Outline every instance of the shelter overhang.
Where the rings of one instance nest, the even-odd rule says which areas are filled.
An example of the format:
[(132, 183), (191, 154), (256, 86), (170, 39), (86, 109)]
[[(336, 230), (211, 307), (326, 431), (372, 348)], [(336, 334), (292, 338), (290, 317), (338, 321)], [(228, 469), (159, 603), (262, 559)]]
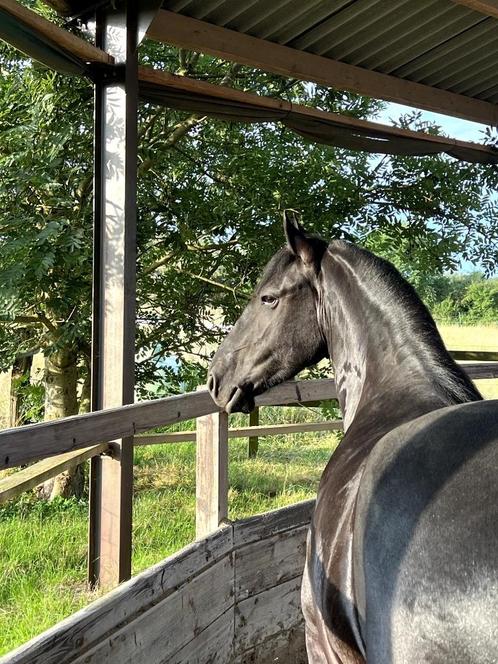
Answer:
[[(408, 67), (407, 58), (417, 62), (428, 58), (427, 44), (413, 52), (414, 21), (421, 13), (406, 2), (383, 1), (376, 23), (388, 20), (388, 16), (401, 18), (394, 6), (405, 12), (405, 33), (411, 38), (409, 56), (401, 49), (395, 75), (335, 58), (329, 53), (321, 55), (317, 46), (342, 23), (347, 35), (356, 38), (361, 33), (358, 15), (371, 13), (375, 0), (331, 0), (325, 3), (308, 2), (309, 11), (297, 11), (294, 0), (284, 0), (271, 7), (263, 0), (235, 5), (229, 0), (206, 3), (199, 0), (165, 0), (159, 10), (160, 0), (148, 0), (146, 24), (150, 38), (214, 55), (279, 74), (413, 105), (498, 126), (498, 109), (493, 92), (475, 97), (399, 76), (400, 67)], [(412, 131), (292, 104), (285, 100), (260, 96), (147, 68), (139, 68), (139, 89), (142, 99), (169, 107), (202, 113), (225, 120), (248, 122), (281, 122), (294, 131), (313, 141), (341, 147), (390, 154), (424, 155), (444, 152), (456, 158), (473, 162), (498, 163), (498, 151), (493, 147)], [(119, 72), (109, 54), (47, 20), (13, 0), (0, 0), (0, 15), (9, 18), (0, 26), (0, 36), (32, 57), (61, 72), (116, 81)], [(461, 39), (464, 32), (471, 41), (475, 25), (490, 30), (498, 37), (498, 22), (493, 12), (498, 0), (436, 0), (422, 0), (416, 5), (426, 9), (445, 4), (444, 15), (449, 13), (460, 27), (458, 35), (454, 25), (450, 42)], [(364, 57), (371, 56), (372, 30), (378, 37), (380, 28), (368, 24), (362, 42), (356, 40), (357, 52), (363, 43)], [(48, 2), (65, 14), (81, 11), (81, 3), (64, 0)], [(488, 56), (498, 62), (498, 38), (495, 51)], [(282, 11), (287, 7), (294, 7), (293, 12), (288, 10), (284, 21)], [(438, 62), (438, 56), (432, 56), (432, 65)], [(92, 6), (105, 4), (101, 0)], [(426, 43), (421, 35), (418, 42)]]

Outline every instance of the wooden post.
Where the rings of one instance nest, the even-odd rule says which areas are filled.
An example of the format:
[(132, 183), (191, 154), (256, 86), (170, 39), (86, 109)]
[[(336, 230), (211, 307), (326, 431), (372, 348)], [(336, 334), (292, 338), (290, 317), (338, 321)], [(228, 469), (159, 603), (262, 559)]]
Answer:
[[(248, 440), (248, 458), (255, 458), (257, 455), (259, 445), (259, 441), (258, 436), (250, 436)], [(259, 425), (259, 408), (255, 407), (253, 411), (249, 415), (249, 425), (250, 427)]]
[(196, 439), (196, 538), (201, 538), (217, 529), (220, 524), (228, 515), (228, 416), (225, 412), (211, 414), (197, 418)]
[[(92, 367), (92, 410), (132, 403), (134, 399), (134, 357), (135, 311), (137, 125), (138, 82), (137, 77), (137, 19), (135, 3), (128, 2), (123, 10), (97, 14), (97, 44), (114, 57), (117, 67), (97, 81), (95, 87), (95, 205)], [(112, 587), (131, 576), (132, 495), (133, 481), (133, 437), (112, 441), (110, 455), (93, 459), (91, 463), (88, 579), (92, 586)]]

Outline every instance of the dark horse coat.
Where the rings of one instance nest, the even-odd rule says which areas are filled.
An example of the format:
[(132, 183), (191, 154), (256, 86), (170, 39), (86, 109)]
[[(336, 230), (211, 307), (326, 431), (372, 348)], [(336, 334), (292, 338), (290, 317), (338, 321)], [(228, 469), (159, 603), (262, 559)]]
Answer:
[(302, 595), (308, 655), (311, 663), (423, 664), (490, 664), (498, 662), (498, 451), (498, 402), (483, 402), (474, 386), (446, 351), (432, 319), (414, 291), (392, 265), (346, 242), (327, 243), (306, 233), (290, 219), (285, 220), (288, 246), (277, 253), (268, 265), (249, 305), (214, 357), (208, 382), (214, 400), (229, 412), (253, 408), (253, 397), (327, 355), (333, 360), (339, 401), (345, 422), (345, 435), (322, 475), (308, 543)]

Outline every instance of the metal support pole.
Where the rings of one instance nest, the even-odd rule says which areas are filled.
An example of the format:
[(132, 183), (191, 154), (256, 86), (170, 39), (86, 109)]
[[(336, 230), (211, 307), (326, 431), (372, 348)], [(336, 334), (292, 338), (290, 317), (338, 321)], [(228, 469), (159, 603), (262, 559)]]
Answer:
[[(117, 66), (114, 71), (115, 80), (97, 81), (95, 88), (95, 204), (92, 366), (92, 410), (107, 408), (134, 402), (135, 279), (136, 247), (137, 105), (138, 88), (137, 69), (137, 23), (136, 4), (129, 2), (124, 10), (99, 14), (97, 18), (97, 44), (114, 56)], [(111, 587), (131, 576), (132, 491), (133, 475), (133, 439), (128, 438), (113, 441), (111, 456), (93, 458), (91, 466), (88, 580), (91, 585)]]

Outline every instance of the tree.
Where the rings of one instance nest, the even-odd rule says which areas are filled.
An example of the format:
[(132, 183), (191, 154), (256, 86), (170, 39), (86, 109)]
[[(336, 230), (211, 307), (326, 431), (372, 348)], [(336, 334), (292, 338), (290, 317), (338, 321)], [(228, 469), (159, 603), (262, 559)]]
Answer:
[[(477, 258), (483, 267), (491, 269), (495, 262), (498, 227), (494, 199), (489, 193), (496, 184), (496, 169), (460, 163), (444, 157), (416, 158), (382, 158), (309, 143), (278, 124), (232, 124), (142, 104), (139, 122), (140, 147), (138, 193), (138, 285), (137, 378), (140, 394), (175, 391), (203, 379), (206, 345), (217, 343), (224, 326), (236, 319), (265, 262), (282, 243), (281, 212), (286, 206), (301, 209), (306, 226), (328, 237), (352, 237), (382, 253), (395, 257), (401, 267), (413, 276), (450, 268), (459, 254)], [(41, 348), (47, 357), (45, 417), (71, 415), (78, 407), (75, 384), (88, 377), (91, 245), (92, 89), (88, 81), (56, 75), (26, 61), (7, 47), (0, 49), (0, 296), (0, 346), (2, 367), (10, 366), (18, 358)], [(157, 44), (146, 43), (140, 52), (144, 64), (158, 64), (171, 71), (364, 118), (376, 115), (383, 104), (360, 96), (282, 78)], [(400, 119), (402, 126), (422, 127), (417, 114)]]

